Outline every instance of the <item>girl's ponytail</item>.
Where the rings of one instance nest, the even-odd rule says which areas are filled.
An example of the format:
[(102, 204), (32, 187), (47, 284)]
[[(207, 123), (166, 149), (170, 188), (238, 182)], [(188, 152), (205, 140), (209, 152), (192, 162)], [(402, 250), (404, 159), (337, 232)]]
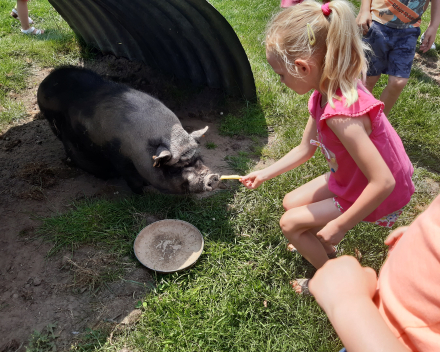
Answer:
[(324, 61), (323, 72), (320, 83), (320, 89), (328, 92), (328, 99), (331, 106), (334, 107), (332, 98), (339, 87), (346, 100), (346, 105), (349, 106), (358, 100), (357, 87), (357, 80), (361, 75), (364, 80), (366, 78), (367, 64), (364, 51), (366, 48), (361, 39), (361, 34), (354, 17), (351, 6), (348, 2), (335, 0), (326, 4), (331, 11), (328, 17), (324, 15), (329, 22), (327, 37), (326, 39), (327, 49)]

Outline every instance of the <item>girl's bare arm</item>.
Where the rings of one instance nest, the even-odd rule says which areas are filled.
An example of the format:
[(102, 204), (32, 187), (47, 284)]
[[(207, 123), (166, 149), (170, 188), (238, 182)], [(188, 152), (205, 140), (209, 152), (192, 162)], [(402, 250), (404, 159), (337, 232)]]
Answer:
[(369, 137), (366, 127), (369, 117), (365, 115), (363, 116), (354, 118), (340, 117), (335, 117), (327, 120), (327, 124), (336, 135), (347, 150), (369, 182), (359, 197), (350, 208), (345, 211), (341, 216), (329, 223), (328, 233), (321, 232), (317, 234), (326, 242), (332, 235), (330, 232), (336, 232), (345, 233), (374, 211), (391, 193), (395, 186), (395, 180), (390, 170), (377, 149)]

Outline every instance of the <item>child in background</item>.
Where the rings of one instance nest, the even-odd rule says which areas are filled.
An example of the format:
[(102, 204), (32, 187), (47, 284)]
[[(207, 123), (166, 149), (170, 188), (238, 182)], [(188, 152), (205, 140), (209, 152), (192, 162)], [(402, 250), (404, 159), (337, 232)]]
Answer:
[[(384, 113), (387, 116), (398, 99), (409, 79), (416, 48), (417, 40), (420, 34), (420, 27), (421, 17), (429, 4), (429, 0), (362, 0), (360, 11), (357, 17), (357, 22), (365, 35), (363, 40), (370, 45), (373, 50), (374, 54), (369, 57), (370, 63), (367, 75), (366, 88), (371, 92), (382, 74), (388, 74), (388, 82), (379, 99), (385, 103)], [(432, 0), (431, 19), (419, 49), (423, 52), (428, 51), (433, 45), (440, 22), (440, 0)]]
[[(359, 79), (361, 74), (365, 76), (367, 66), (364, 52), (364, 48), (351, 5), (346, 0), (336, 0), (322, 5), (314, 1), (307, 1), (285, 9), (273, 19), (268, 28), (266, 39), (266, 55), (269, 63), (284, 85), (301, 95), (314, 90), (309, 102), (310, 117), (304, 131), (301, 143), (277, 162), (265, 169), (253, 172), (239, 180), (248, 188), (255, 189), (265, 181), (297, 167), (311, 158), (319, 146), (327, 161), (331, 171), (286, 194), (283, 203), (285, 212), (279, 222), (284, 235), (300, 254), (317, 268), (322, 267), (330, 257), (334, 257), (336, 252), (334, 245), (338, 244), (349, 230), (362, 221), (372, 222), (382, 226), (392, 226), (402, 209), (409, 201), (415, 188), (411, 180), (413, 168), (399, 137), (383, 113), (383, 103), (375, 99), (363, 86)], [(296, 290), (300, 292), (307, 289), (307, 280), (296, 280)]]
[(440, 344), (440, 197), (439, 195), (426, 211), (421, 214), (409, 227), (399, 228), (392, 232), (384, 242), (390, 247), (389, 256), (382, 268), (377, 281), (375, 271), (370, 268), (364, 268), (352, 257), (345, 256), (329, 262), (319, 269), (310, 283), (310, 290), (319, 304), (325, 311), (348, 352), (393, 351), (413, 351), (434, 352), (439, 351)]
[[(304, 1), (305, 0), (281, 0), (280, 8), (286, 8), (300, 3)], [(331, 0), (324, 0), (323, 3), (326, 3), (330, 1)]]
[(304, 1), (305, 0), (281, 0), (280, 8), (286, 8), (300, 3)]
[(40, 35), (44, 33), (44, 30), (36, 29), (35, 27), (31, 27), (30, 24), (34, 24), (33, 23), (32, 19), (28, 16), (28, 9), (27, 4), (28, 0), (17, 0), (17, 4), (16, 9), (14, 8), (11, 13), (11, 16), (15, 18), (20, 20), (21, 26), (21, 32), (25, 34), (27, 34)]

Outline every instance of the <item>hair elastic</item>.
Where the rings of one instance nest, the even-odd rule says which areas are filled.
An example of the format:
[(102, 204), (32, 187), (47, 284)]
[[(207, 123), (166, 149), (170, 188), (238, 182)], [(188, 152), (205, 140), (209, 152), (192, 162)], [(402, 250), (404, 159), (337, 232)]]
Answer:
[(312, 47), (316, 42), (316, 38), (313, 30), (310, 24), (308, 22), (307, 24), (307, 32), (309, 40), (309, 43)]
[(326, 3), (322, 5), (321, 4), (321, 9), (323, 13), (325, 16), (329, 16), (332, 11), (329, 7), (329, 2)]

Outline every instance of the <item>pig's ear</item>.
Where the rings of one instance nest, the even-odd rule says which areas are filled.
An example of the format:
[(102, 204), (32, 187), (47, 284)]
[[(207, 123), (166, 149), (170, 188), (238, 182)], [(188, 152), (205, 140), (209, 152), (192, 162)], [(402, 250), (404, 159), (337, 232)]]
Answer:
[(159, 167), (164, 164), (171, 159), (171, 152), (166, 148), (162, 146), (159, 146), (156, 152), (157, 152), (158, 155), (153, 156), (154, 164), (153, 162), (153, 167)]
[(190, 135), (198, 142), (199, 142), (200, 138), (205, 134), (208, 129), (208, 126), (206, 126), (206, 127), (202, 129), (197, 131), (193, 131)]

